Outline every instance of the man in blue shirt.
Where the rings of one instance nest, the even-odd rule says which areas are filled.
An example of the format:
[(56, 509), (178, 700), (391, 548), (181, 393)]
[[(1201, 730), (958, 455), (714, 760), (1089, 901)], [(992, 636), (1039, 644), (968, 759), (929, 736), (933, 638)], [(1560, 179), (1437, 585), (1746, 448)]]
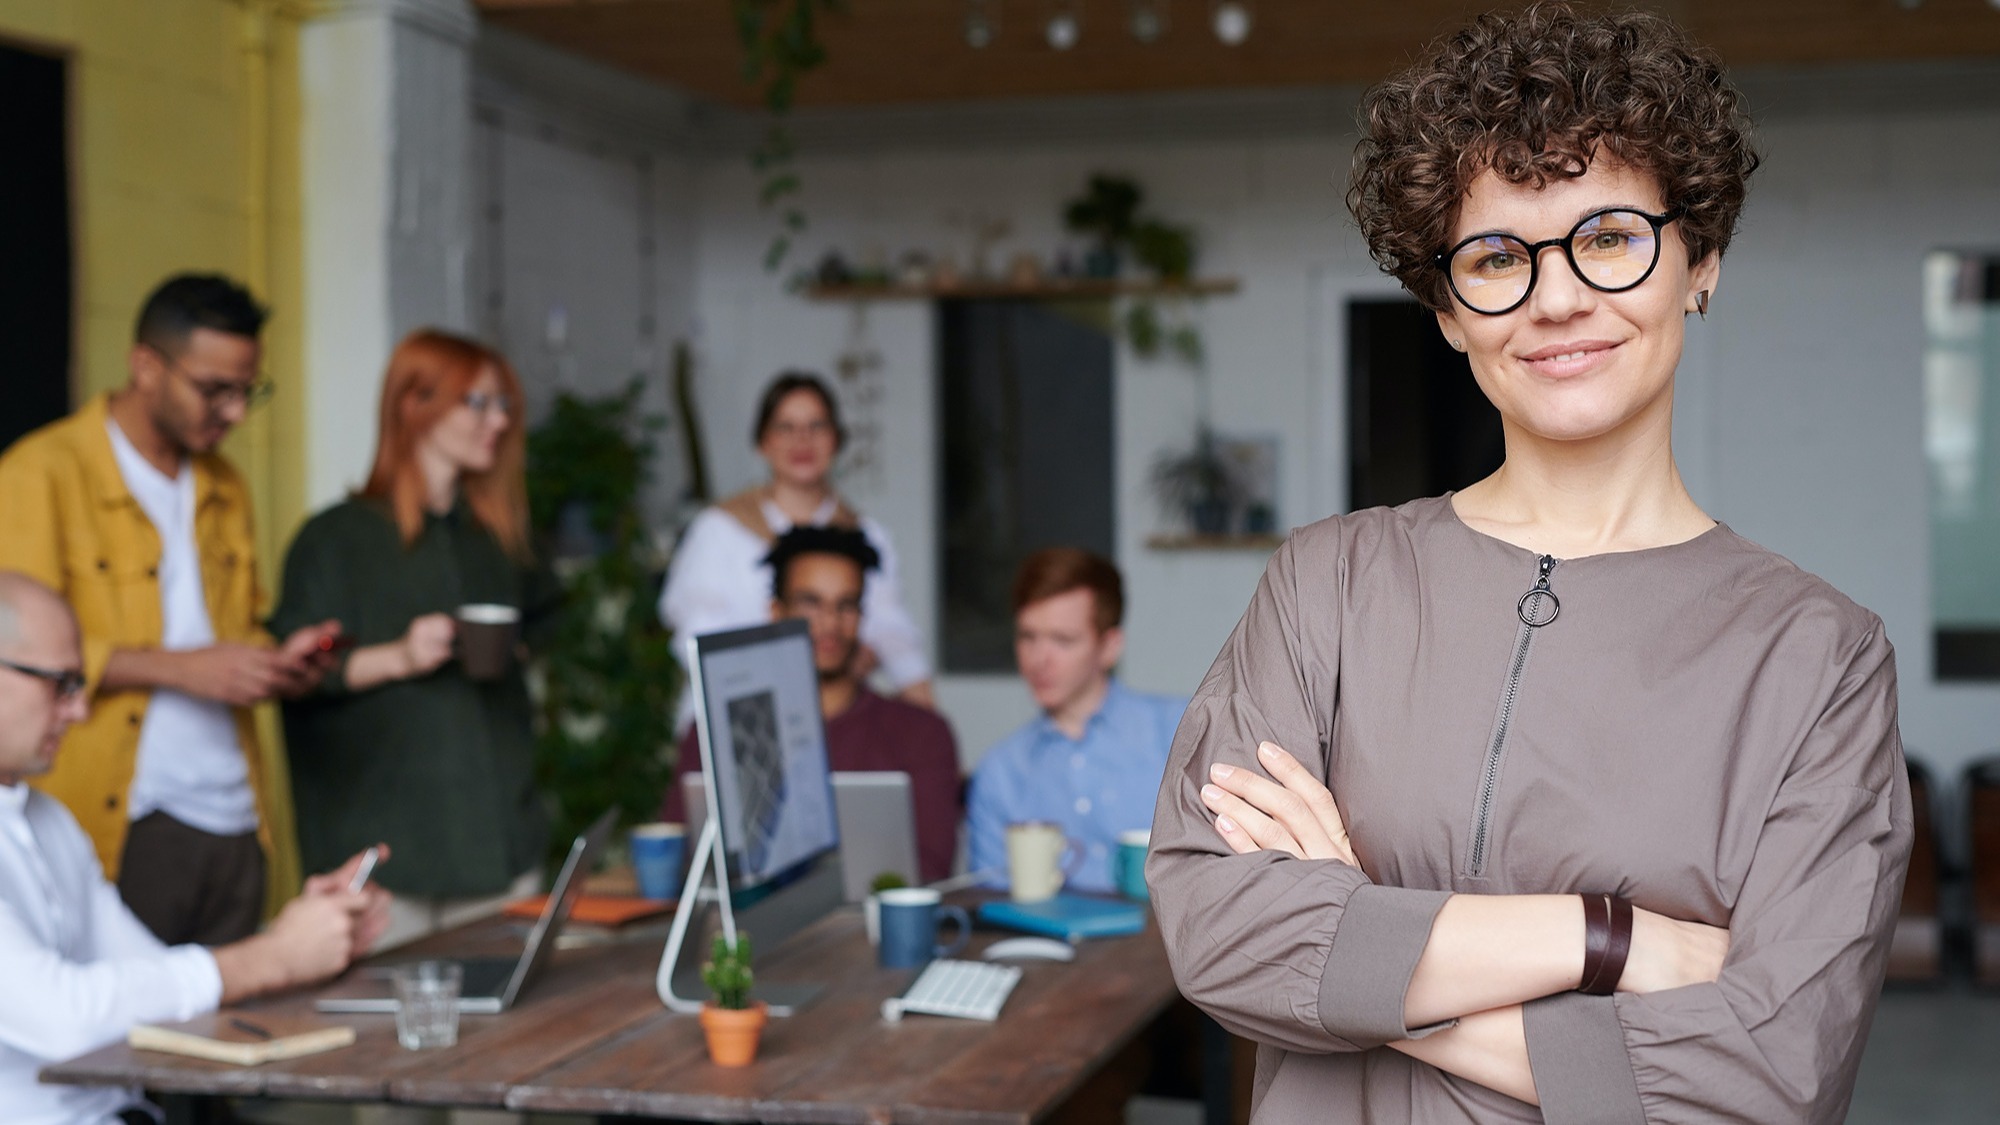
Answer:
[(1006, 885), (1006, 829), (1011, 823), (1055, 823), (1076, 848), (1067, 888), (1103, 892), (1115, 890), (1113, 865), (1120, 832), (1148, 828), (1173, 737), (1188, 699), (1139, 693), (1119, 684), (1112, 673), (1122, 653), (1123, 581), (1112, 562), (1075, 548), (1052, 548), (1032, 555), (1021, 565), (1013, 588), (1017, 663), (1042, 713), (996, 745), (979, 761), (968, 796), (969, 869), (987, 872), (990, 885)]

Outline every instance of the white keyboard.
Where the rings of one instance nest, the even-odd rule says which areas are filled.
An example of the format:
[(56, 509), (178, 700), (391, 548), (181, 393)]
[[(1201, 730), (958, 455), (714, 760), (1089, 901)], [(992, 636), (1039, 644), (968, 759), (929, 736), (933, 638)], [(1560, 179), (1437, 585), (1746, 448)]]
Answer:
[(896, 1023), (905, 1012), (990, 1021), (995, 1020), (1009, 995), (1022, 976), (1021, 967), (959, 960), (937, 960), (927, 966), (903, 996), (885, 999), (882, 1010), (884, 1019)]

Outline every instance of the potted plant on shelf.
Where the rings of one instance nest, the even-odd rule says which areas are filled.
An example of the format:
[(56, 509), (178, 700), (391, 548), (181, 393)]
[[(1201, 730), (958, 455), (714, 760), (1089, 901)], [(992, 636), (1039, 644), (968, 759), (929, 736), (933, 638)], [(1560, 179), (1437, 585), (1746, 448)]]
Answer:
[(1244, 490), (1235, 467), (1223, 455), (1213, 432), (1203, 425), (1197, 432), (1193, 447), (1185, 451), (1161, 453), (1152, 466), (1151, 483), (1165, 514), (1184, 519), (1196, 535), (1213, 536), (1228, 534), (1231, 514), (1242, 503)]
[(1092, 175), (1084, 196), (1069, 202), (1065, 212), (1065, 224), (1071, 231), (1094, 236), (1095, 244), (1085, 258), (1085, 273), (1092, 278), (1116, 278), (1120, 271), (1120, 248), (1131, 236), (1142, 194), (1138, 185), (1130, 179), (1105, 175)]
[(712, 994), (699, 1016), (712, 1062), (721, 1067), (744, 1067), (755, 1061), (762, 1031), (769, 1019), (767, 1005), (750, 997), (753, 982), (750, 936), (740, 932), (733, 943), (721, 933), (715, 937), (710, 959), (701, 966), (701, 979)]

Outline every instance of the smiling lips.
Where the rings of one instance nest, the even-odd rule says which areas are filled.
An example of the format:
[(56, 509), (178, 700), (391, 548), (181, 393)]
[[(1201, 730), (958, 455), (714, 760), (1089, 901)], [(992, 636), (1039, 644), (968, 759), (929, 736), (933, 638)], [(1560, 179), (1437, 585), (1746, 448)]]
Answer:
[(1617, 346), (1617, 342), (1602, 340), (1584, 340), (1559, 343), (1536, 350), (1519, 357), (1542, 375), (1561, 378), (1580, 374), (1594, 367)]

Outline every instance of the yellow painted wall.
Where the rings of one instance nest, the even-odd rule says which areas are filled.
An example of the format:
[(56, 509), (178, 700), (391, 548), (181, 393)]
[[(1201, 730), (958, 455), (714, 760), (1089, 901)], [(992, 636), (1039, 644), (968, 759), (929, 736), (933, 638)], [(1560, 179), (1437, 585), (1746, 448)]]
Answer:
[[(255, 500), (260, 567), (269, 587), (285, 545), (304, 516), (301, 247), (297, 22), (300, 5), (293, 0), (0, 0), (0, 40), (68, 58), (72, 193), (77, 277), (76, 399), (122, 385), (134, 317), (143, 298), (164, 276), (184, 270), (218, 271), (244, 282), (275, 310), (265, 334), (265, 367), (279, 385), (279, 393), (234, 433), (224, 448), (248, 479)], [(275, 890), (297, 886), (298, 872), (283, 755), (267, 714), (266, 764), (282, 795), (271, 826), (281, 844), (272, 875)]]

